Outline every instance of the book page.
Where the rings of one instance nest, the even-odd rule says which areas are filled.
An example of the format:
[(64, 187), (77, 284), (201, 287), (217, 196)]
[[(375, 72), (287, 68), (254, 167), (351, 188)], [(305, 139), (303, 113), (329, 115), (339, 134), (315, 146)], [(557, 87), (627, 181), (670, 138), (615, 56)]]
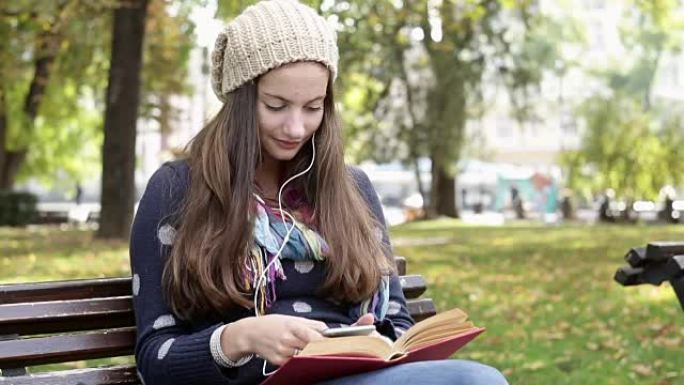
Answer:
[(392, 347), (384, 338), (369, 336), (351, 336), (347, 337), (326, 338), (321, 340), (311, 342), (300, 352), (299, 356), (334, 355), (355, 356), (365, 356), (386, 359), (391, 356)]
[(299, 355), (308, 356), (334, 355), (339, 356), (363, 356), (389, 360), (399, 357), (416, 348), (432, 344), (441, 340), (461, 334), (474, 328), (473, 323), (467, 320), (467, 314), (459, 309), (453, 309), (438, 314), (415, 324), (405, 334), (392, 344), (382, 338), (370, 336), (358, 336), (327, 338), (309, 343)]
[(435, 341), (461, 333), (473, 327), (473, 324), (467, 320), (467, 314), (461, 310), (456, 308), (443, 312), (417, 323), (393, 344), (393, 352), (406, 352), (412, 348), (414, 344), (418, 344), (422, 345), (431, 341)]
[(403, 351), (408, 352), (424, 346), (431, 345), (442, 340), (468, 332), (476, 328), (469, 321), (468, 323), (459, 327), (441, 331), (433, 331), (428, 335), (418, 335), (406, 342), (403, 347)]

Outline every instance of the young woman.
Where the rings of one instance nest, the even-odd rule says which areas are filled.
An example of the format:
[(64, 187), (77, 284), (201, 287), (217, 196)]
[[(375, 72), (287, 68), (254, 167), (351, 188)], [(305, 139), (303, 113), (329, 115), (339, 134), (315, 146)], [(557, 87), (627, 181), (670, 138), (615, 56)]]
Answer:
[[(217, 116), (192, 139), (186, 159), (164, 164), (149, 181), (134, 222), (130, 247), (137, 332), (136, 358), (141, 378), (147, 384), (256, 384), (321, 334), (326, 328), (352, 324), (375, 326), (377, 337), (395, 339), (412, 325), (394, 268), (381, 208), (370, 181), (361, 171), (344, 165), (341, 131), (335, 112), (333, 85), (337, 72), (338, 54), (335, 34), (315, 11), (293, 0), (270, 0), (251, 6), (226, 26), (217, 39), (212, 56), (212, 83), (215, 92), (224, 104)], [(448, 360), (401, 365), (391, 369), (333, 380), (329, 384), (398, 383), (494, 385), (507, 383), (497, 370), (473, 362)]]

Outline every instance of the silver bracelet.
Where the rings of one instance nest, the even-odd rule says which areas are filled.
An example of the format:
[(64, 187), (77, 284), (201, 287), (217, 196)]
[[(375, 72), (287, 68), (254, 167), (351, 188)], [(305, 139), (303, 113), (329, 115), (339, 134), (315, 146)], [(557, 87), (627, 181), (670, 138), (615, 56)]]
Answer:
[(222, 331), (229, 325), (222, 325), (215, 330), (212, 334), (210, 340), (210, 350), (213, 358), (216, 363), (220, 366), (226, 368), (234, 368), (242, 366), (249, 362), (254, 356), (254, 354), (250, 354), (241, 358), (237, 361), (233, 361), (226, 356), (223, 351), (221, 347), (221, 337)]

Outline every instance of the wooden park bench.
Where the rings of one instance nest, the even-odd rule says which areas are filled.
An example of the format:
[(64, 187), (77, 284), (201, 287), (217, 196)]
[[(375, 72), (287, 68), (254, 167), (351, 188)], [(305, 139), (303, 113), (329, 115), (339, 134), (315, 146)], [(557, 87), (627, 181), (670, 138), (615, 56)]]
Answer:
[[(0, 285), (0, 385), (48, 384), (53, 385), (140, 384), (134, 365), (65, 370), (31, 374), (28, 369), (32, 366), (110, 357), (129, 356), (133, 354), (136, 334), (132, 302), (132, 292), (131, 277), (121, 278), (89, 279)], [(419, 297), (426, 291), (426, 283), (421, 275), (406, 275), (406, 260), (398, 256), (396, 260), (404, 293), (407, 299), (409, 311), (417, 322), (436, 313), (432, 299)]]

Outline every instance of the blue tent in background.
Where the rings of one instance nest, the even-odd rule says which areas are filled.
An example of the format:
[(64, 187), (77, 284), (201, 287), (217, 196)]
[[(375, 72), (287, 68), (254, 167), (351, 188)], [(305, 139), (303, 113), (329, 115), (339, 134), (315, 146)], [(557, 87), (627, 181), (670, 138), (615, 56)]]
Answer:
[(527, 211), (531, 210), (543, 215), (555, 213), (558, 208), (558, 193), (559, 195), (558, 183), (548, 176), (544, 174), (536, 172), (528, 172), (526, 173), (508, 174), (503, 173), (499, 174), (497, 181), (495, 207), (496, 211), (501, 211), (512, 206), (512, 191), (516, 189)]

